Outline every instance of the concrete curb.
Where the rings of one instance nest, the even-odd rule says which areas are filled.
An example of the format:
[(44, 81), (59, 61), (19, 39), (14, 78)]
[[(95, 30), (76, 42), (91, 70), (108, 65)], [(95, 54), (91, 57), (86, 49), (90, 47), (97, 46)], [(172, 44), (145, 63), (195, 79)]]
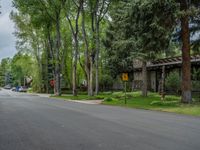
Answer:
[(94, 105), (98, 105), (102, 103), (104, 101), (102, 100), (66, 100), (72, 102), (85, 104)]

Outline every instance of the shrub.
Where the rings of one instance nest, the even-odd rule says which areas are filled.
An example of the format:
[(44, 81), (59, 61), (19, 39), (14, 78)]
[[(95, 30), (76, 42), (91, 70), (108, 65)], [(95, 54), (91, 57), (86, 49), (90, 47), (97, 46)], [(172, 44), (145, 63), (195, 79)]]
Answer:
[(104, 99), (104, 96), (95, 96), (96, 99)]
[(177, 106), (179, 102), (177, 101), (153, 101), (152, 100), (151, 105), (158, 106)]
[(192, 74), (192, 88), (193, 90), (197, 90), (197, 92), (200, 88), (200, 69), (195, 69), (194, 67)]
[[(121, 92), (116, 92), (111, 95), (115, 98), (116, 98), (120, 99), (125, 98), (125, 93)], [(133, 97), (133, 93), (126, 93), (126, 98), (132, 98)]]
[(173, 96), (174, 95), (169, 95), (165, 97), (165, 101), (180, 101), (181, 97)]
[[(127, 93), (126, 96), (126, 98), (133, 98), (133, 94), (131, 93)], [(125, 98), (125, 95), (124, 96)]]
[(107, 90), (111, 88), (113, 84), (113, 78), (111, 76), (107, 74), (103, 74), (100, 78), (99, 84), (100, 86), (103, 90)]
[(192, 89), (195, 90), (199, 90), (200, 88), (200, 81), (192, 81)]
[(115, 98), (122, 98), (123, 96), (123, 92), (115, 92), (111, 95)]
[(32, 88), (28, 88), (27, 92), (29, 93), (33, 93), (33, 89)]
[(106, 95), (110, 95), (114, 92), (104, 92), (101, 94)]
[(165, 85), (167, 89), (167, 90), (172, 91), (174, 91), (177, 95), (178, 93), (181, 89), (181, 80), (178, 72), (174, 71), (175, 72), (171, 72), (166, 78)]
[(109, 102), (113, 101), (114, 99), (110, 97), (106, 97), (108, 98), (104, 98), (104, 101)]

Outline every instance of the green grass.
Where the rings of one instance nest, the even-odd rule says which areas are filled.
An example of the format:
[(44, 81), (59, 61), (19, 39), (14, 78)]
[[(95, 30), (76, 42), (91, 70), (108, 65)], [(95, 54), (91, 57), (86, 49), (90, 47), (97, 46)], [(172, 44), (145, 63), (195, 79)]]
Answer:
[(181, 114), (191, 115), (196, 116), (200, 116), (200, 104), (195, 104), (191, 105), (181, 105), (178, 107), (173, 108), (169, 108), (161, 109), (163, 111), (169, 112), (173, 112)]
[[(149, 93), (149, 95), (148, 97), (144, 97), (140, 96), (140, 92), (136, 92), (132, 93), (127, 93), (127, 104), (125, 104), (125, 97), (122, 93), (120, 98), (119, 94), (114, 93), (111, 97), (115, 99), (112, 101), (104, 101), (103, 104), (114, 105), (130, 107), (139, 108), (147, 109), (151, 109), (159, 107), (168, 107), (170, 105), (172, 107), (176, 105), (174, 103), (173, 105), (169, 102), (174, 101), (178, 101), (179, 98), (174, 96), (168, 96), (167, 95), (166, 100), (168, 103), (162, 102), (160, 100), (160, 96), (157, 94), (153, 93)], [(161, 103), (156, 103), (159, 102)]]
[[(103, 103), (103, 104), (108, 105), (118, 106), (143, 109), (153, 110), (157, 110), (161, 111), (178, 113), (183, 114), (189, 115), (200, 116), (200, 103), (196, 102), (192, 104), (181, 104), (180, 101), (180, 97), (178, 96), (171, 96), (173, 95), (166, 96), (164, 101), (161, 101), (160, 97), (161, 96), (156, 93), (150, 93), (149, 92), (148, 97), (142, 97), (140, 94), (140, 92), (136, 92), (132, 93), (128, 93), (129, 97), (127, 97), (127, 103), (126, 105), (124, 100), (125, 96), (120, 97), (122, 98), (118, 98), (120, 94), (118, 93), (117, 95), (116, 93), (113, 95), (111, 97), (112, 100), (105, 100)], [(129, 96), (132, 95), (132, 97)]]
[(180, 97), (178, 96), (174, 96), (172, 95), (166, 96), (164, 101), (161, 101), (160, 97), (161, 96), (156, 93), (148, 93), (148, 97), (143, 97), (141, 96), (141, 92), (128, 92), (126, 96), (127, 102), (127, 104), (125, 104), (125, 94), (122, 92), (109, 92), (105, 93), (100, 93), (99, 96), (93, 96), (91, 97), (85, 94), (80, 95), (76, 96), (68, 95), (64, 95), (56, 98), (61, 98), (67, 100), (91, 100), (104, 99), (103, 103), (102, 104), (106, 105), (119, 106), (131, 108), (145, 109), (152, 110), (157, 110), (161, 111), (178, 113), (196, 116), (200, 116), (200, 103), (196, 102), (192, 104), (181, 104), (180, 101)]
[(65, 95), (61, 96), (54, 96), (52, 97), (59, 98), (67, 100), (91, 100), (104, 99), (104, 97), (100, 96), (95, 96), (81, 95), (76, 96), (70, 95)]

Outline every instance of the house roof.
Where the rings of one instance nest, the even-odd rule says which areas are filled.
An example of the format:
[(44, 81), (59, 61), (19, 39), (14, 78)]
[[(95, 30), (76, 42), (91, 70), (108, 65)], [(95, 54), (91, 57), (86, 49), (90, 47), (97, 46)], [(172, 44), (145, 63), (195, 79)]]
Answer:
[[(176, 57), (174, 57), (168, 58), (160, 59), (153, 61), (148, 64), (148, 67), (164, 66), (171, 65), (182, 64), (182, 57), (180, 56)], [(196, 63), (194, 62), (199, 63), (200, 63), (200, 55), (195, 55), (191, 56), (191, 63)]]
[[(180, 66), (182, 63), (182, 57), (180, 56), (176, 57), (173, 57), (161, 59), (158, 59), (154, 61), (148, 62), (147, 65), (148, 68), (155, 68), (163, 66)], [(200, 55), (192, 55), (191, 58), (191, 62), (192, 64), (196, 64), (200, 65)], [(137, 62), (134, 68), (137, 69), (141, 69), (142, 67), (142, 63)]]

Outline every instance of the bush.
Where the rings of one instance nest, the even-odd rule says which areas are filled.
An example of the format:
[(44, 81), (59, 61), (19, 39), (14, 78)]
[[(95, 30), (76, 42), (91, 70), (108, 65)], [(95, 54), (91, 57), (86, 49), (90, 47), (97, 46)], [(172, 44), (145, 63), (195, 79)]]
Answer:
[(181, 80), (178, 72), (174, 71), (175, 72), (172, 72), (167, 76), (165, 81), (165, 85), (167, 89), (167, 90), (172, 91), (174, 91), (177, 95), (178, 93), (181, 89)]
[(104, 97), (104, 101), (109, 102), (116, 100), (116, 99), (109, 97), (105, 98)]
[[(133, 94), (131, 93), (127, 93), (126, 96), (126, 98), (133, 98)], [(125, 98), (125, 95), (124, 96)]]
[(192, 89), (195, 90), (199, 90), (200, 88), (200, 81), (192, 81)]
[(113, 97), (118, 98), (123, 98), (123, 92), (114, 92), (112, 95)]
[(152, 100), (151, 105), (158, 106), (177, 106), (179, 102), (177, 101), (153, 101)]
[(107, 90), (111, 89), (111, 88), (113, 84), (113, 79), (110, 75), (106, 74), (103, 74), (100, 78), (99, 84), (102, 90), (105, 91), (103, 90)]
[(27, 92), (29, 93), (33, 93), (33, 89), (32, 88), (28, 88)]
[(105, 95), (110, 95), (114, 92), (103, 92), (100, 94)]
[(200, 88), (200, 69), (193, 69), (192, 76), (192, 88), (195, 92), (197, 89), (197, 92)]
[(173, 96), (174, 95), (169, 95), (165, 97), (165, 101), (180, 101), (181, 97)]
[(104, 96), (95, 96), (96, 99), (104, 99)]
[[(116, 92), (112, 94), (112, 97), (119, 99), (124, 99), (125, 97), (125, 93), (123, 92)], [(126, 93), (126, 98), (131, 99), (129, 98), (133, 98), (133, 93)]]

